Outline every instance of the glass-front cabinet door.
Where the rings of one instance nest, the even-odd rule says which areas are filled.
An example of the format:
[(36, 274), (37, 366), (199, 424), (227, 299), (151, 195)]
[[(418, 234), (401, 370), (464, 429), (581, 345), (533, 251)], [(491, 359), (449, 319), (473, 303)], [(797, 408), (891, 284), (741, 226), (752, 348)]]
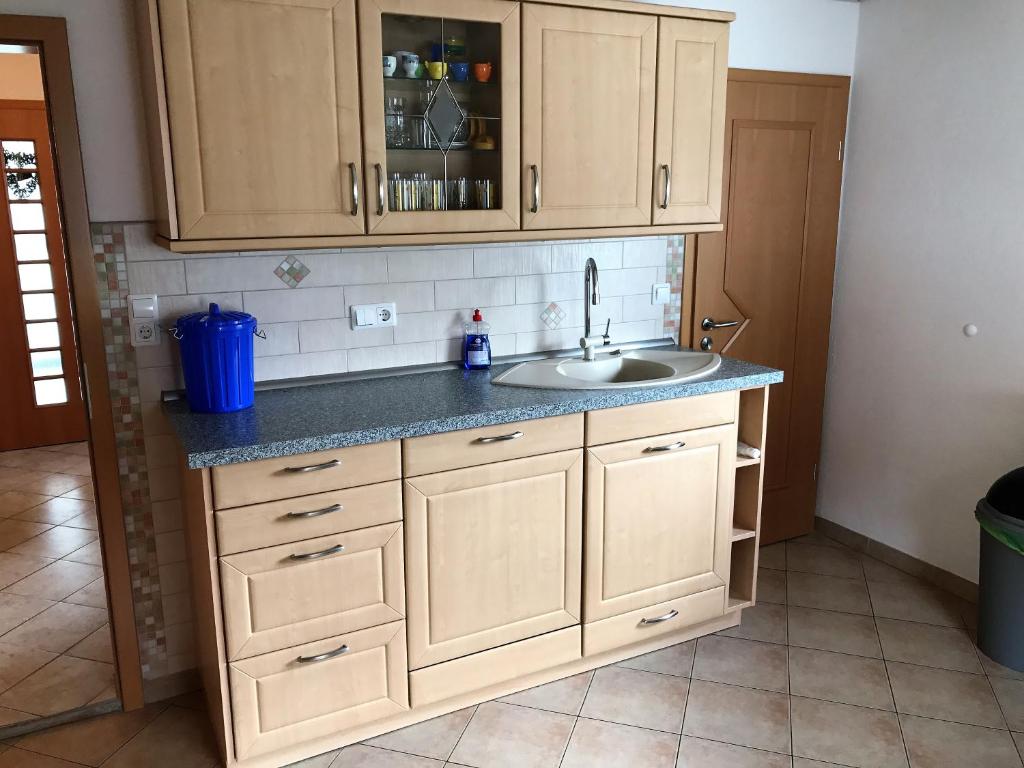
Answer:
[(359, 0), (364, 143), (368, 233), (468, 232), (519, 229), (520, 88), (519, 83), (519, 9), (517, 3), (495, 0)]

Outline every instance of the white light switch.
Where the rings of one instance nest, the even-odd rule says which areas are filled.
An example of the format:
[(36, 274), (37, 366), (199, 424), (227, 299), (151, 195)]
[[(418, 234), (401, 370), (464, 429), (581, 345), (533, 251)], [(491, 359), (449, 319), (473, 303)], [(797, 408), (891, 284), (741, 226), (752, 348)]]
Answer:
[(670, 299), (670, 284), (666, 283), (652, 284), (652, 294), (651, 303), (656, 305), (661, 304), (661, 305), (668, 304)]
[(158, 316), (158, 297), (154, 294), (148, 295), (131, 295), (127, 297), (128, 302), (130, 338), (132, 346), (147, 346), (160, 344), (160, 335), (157, 322)]
[(351, 328), (358, 329), (386, 326), (395, 326), (397, 322), (397, 312), (395, 303), (381, 303), (383, 304), (353, 305), (350, 308)]

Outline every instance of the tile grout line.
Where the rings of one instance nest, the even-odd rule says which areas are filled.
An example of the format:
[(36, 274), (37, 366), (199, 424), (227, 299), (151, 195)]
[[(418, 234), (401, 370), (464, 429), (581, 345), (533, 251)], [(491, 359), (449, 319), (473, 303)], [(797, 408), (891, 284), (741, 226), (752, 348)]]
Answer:
[(879, 644), (879, 649), (882, 656), (882, 663), (893, 704), (893, 708), (901, 743), (906, 761), (908, 767), (912, 766), (910, 751), (904, 734), (898, 705), (890, 676), (887, 662), (885, 658), (885, 653), (878, 627), (874, 604), (871, 596), (870, 589), (868, 589), (868, 598), (872, 613), (872, 621)]

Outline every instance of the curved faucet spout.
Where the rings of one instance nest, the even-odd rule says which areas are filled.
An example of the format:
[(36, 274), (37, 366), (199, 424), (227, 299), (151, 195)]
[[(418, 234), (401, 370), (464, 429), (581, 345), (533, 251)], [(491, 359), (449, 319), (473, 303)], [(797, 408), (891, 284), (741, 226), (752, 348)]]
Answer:
[(591, 333), (591, 305), (599, 305), (600, 299), (598, 269), (594, 258), (588, 258), (585, 264), (584, 273), (584, 336), (590, 337)]

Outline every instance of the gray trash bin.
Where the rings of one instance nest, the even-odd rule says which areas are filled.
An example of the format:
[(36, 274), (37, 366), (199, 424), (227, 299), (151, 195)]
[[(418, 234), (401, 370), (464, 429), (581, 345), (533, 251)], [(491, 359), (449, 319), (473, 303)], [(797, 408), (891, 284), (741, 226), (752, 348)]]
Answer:
[(981, 525), (978, 646), (991, 659), (1011, 669), (1024, 672), (1024, 467), (1005, 475), (993, 484), (985, 498), (979, 501), (976, 510), (976, 518)]

